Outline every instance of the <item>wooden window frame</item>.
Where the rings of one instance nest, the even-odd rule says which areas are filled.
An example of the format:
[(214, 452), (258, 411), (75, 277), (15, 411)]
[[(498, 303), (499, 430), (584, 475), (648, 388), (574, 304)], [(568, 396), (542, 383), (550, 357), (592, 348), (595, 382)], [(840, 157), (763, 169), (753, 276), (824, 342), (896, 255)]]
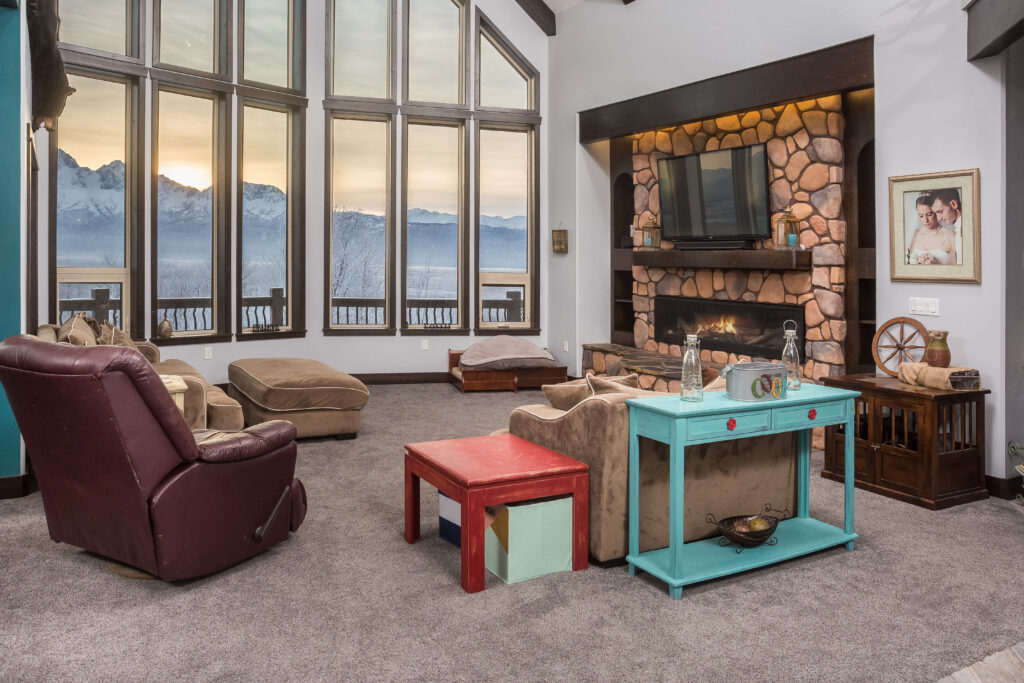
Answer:
[(135, 339), (145, 339), (145, 307), (143, 294), (145, 285), (145, 243), (144, 236), (145, 214), (144, 201), (145, 173), (142, 162), (145, 125), (144, 85), (141, 76), (112, 70), (124, 67), (122, 61), (82, 53), (61, 51), (69, 74), (124, 84), (126, 89), (125, 152), (126, 179), (125, 200), (125, 267), (121, 269), (57, 268), (57, 157), (60, 120), (49, 136), (48, 163), (48, 285), (47, 319), (54, 323), (59, 322), (59, 282), (120, 282), (122, 286), (122, 326)]
[[(152, 0), (153, 15), (152, 22), (153, 29), (152, 42), (153, 47), (152, 62), (154, 69), (191, 75), (229, 83), (233, 81), (234, 29), (234, 0), (215, 0), (217, 21), (214, 33), (215, 44), (214, 51), (214, 70), (209, 72), (164, 62), (160, 59), (161, 39), (161, 12), (163, 0)], [(181, 0), (165, 0), (170, 3)]]
[[(540, 183), (539, 179), (540, 133), (536, 125), (478, 121), (475, 127), (474, 211), (473, 215), (475, 262), (474, 292), (476, 299), (476, 313), (474, 333), (480, 335), (506, 334), (513, 335), (535, 335), (540, 333), (539, 323), (540, 295), (539, 289), (540, 253), (538, 233)], [(482, 130), (504, 131), (526, 134), (528, 154), (527, 211), (527, 273), (480, 272), (480, 175), (481, 171), (480, 134)], [(483, 286), (519, 286), (524, 286), (524, 323), (483, 323)]]
[[(372, 335), (387, 336), (396, 334), (395, 264), (394, 252), (395, 238), (394, 193), (396, 160), (396, 147), (394, 143), (395, 113), (359, 112), (328, 109), (326, 115), (325, 139), (326, 143), (324, 262), (325, 305), (323, 333), (327, 336), (363, 336)], [(342, 325), (332, 323), (333, 294), (332, 289), (333, 248), (332, 239), (333, 231), (334, 123), (338, 120), (374, 121), (386, 124), (386, 167), (385, 236), (385, 323), (381, 325)]]
[[(476, 66), (474, 81), (474, 109), (478, 112), (496, 113), (500, 112), (513, 113), (524, 113), (540, 115), (540, 73), (531, 63), (512, 43), (504, 34), (500, 32), (481, 10), (477, 7), (475, 15), (474, 46), (474, 62)], [(481, 101), (481, 71), (480, 67), (481, 45), (482, 40), (488, 40), (509, 63), (526, 81), (528, 103), (526, 108), (508, 108), (484, 106)]]
[(162, 80), (155, 69), (152, 74), (151, 107), (152, 114), (151, 157), (151, 175), (150, 228), (151, 250), (150, 305), (151, 329), (155, 331), (158, 326), (158, 311), (159, 203), (158, 199), (159, 175), (159, 93), (164, 92), (212, 100), (215, 104), (213, 146), (213, 234), (211, 254), (212, 264), (212, 329), (197, 331), (176, 331), (172, 339), (152, 339), (156, 343), (165, 345), (229, 341), (231, 337), (231, 258), (230, 228), (231, 224), (230, 198), (232, 191), (230, 96), (233, 86), (226, 84), (218, 89), (216, 82), (182, 75)]
[(268, 91), (299, 95), (306, 95), (306, 71), (305, 67), (307, 0), (289, 0), (289, 13), (291, 18), (289, 23), (290, 59), (290, 86), (281, 86), (245, 78), (245, 0), (235, 0), (238, 4), (238, 78), (237, 83)]
[[(74, 53), (78, 55), (98, 57), (128, 64), (141, 65), (145, 64), (146, 46), (146, 32), (144, 28), (146, 24), (147, 0), (127, 0), (130, 10), (126, 17), (126, 54), (119, 54), (66, 42), (58, 42), (58, 47), (62, 53)], [(59, 20), (59, 4), (60, 0), (57, 0), (57, 15)]]
[[(235, 292), (236, 340), (246, 340), (276, 338), (304, 337), (306, 332), (305, 321), (305, 201), (306, 197), (305, 176), (305, 107), (295, 102), (285, 102), (268, 94), (261, 98), (254, 93), (249, 95), (238, 94), (237, 103), (236, 213), (238, 217), (235, 234), (236, 268)], [(243, 289), (242, 285), (244, 232), (243, 211), (243, 178), (245, 118), (245, 108), (257, 108), (285, 114), (290, 117), (289, 128), (287, 214), (286, 300), (288, 323), (275, 332), (253, 332), (251, 327), (245, 328)]]
[(334, 48), (335, 4), (341, 0), (325, 0), (326, 11), (325, 80), (325, 97), (324, 106), (330, 108), (350, 108), (355, 103), (365, 103), (369, 105), (389, 103), (395, 103), (398, 80), (396, 52), (397, 42), (397, 5), (400, 0), (388, 0), (388, 21), (387, 34), (388, 40), (386, 76), (387, 80), (386, 87), (387, 96), (382, 98), (355, 96), (334, 93)]
[(468, 18), (469, 6), (468, 0), (450, 0), (459, 10), (459, 78), (458, 91), (460, 100), (456, 103), (448, 103), (414, 100), (410, 100), (409, 93), (409, 55), (410, 23), (409, 18), (410, 0), (402, 0), (403, 6), (402, 24), (403, 28), (403, 76), (401, 86), (403, 104), (429, 108), (467, 110), (471, 108), (468, 89), (470, 77), (469, 28), (470, 23)]
[[(470, 127), (468, 118), (456, 116), (425, 116), (420, 113), (402, 116), (402, 153), (401, 157), (402, 191), (399, 216), (401, 231), (400, 328), (403, 332), (413, 332), (417, 335), (424, 336), (466, 335), (470, 332), (469, 307), (469, 249), (467, 224), (469, 217), (468, 181), (469, 177)], [(457, 286), (459, 325), (447, 328), (437, 328), (424, 325), (409, 325), (407, 319), (408, 261), (407, 257), (408, 199), (408, 156), (409, 138), (408, 131), (410, 125), (420, 125), (450, 127), (456, 128), (459, 133), (458, 165), (459, 169), (459, 216), (458, 237), (459, 253), (457, 261), (459, 270)]]

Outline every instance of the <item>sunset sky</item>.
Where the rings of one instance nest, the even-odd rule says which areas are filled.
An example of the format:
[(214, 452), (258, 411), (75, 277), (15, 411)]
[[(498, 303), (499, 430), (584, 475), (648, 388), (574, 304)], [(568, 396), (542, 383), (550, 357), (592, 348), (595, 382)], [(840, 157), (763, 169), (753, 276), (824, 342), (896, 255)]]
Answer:
[[(60, 146), (84, 167), (97, 168), (125, 156), (125, 85), (72, 75), (71, 86), (76, 88), (60, 121)], [(410, 0), (411, 19), (409, 91), (411, 100), (454, 103), (458, 101), (459, 12), (452, 0)], [(349, 0), (338, 4), (335, 60), (334, 89), (341, 95), (387, 97), (387, 0)], [(210, 187), (213, 169), (214, 99), (163, 92), (159, 95), (158, 172), (180, 183), (200, 189)], [(337, 121), (334, 127), (334, 204), (382, 215), (386, 199), (386, 127), (378, 121)], [(459, 173), (457, 128), (410, 124), (408, 206), (457, 214)], [(481, 213), (509, 216), (525, 214), (527, 182), (526, 134), (481, 132)], [(288, 81), (287, 0), (246, 0), (245, 74), (247, 78), (283, 85)], [(179, 0), (161, 3), (161, 61), (200, 70), (213, 69), (213, 5), (209, 0)], [(243, 180), (287, 189), (287, 115), (248, 107), (245, 113)], [(61, 0), (61, 40), (110, 51), (125, 53), (125, 0)], [(481, 44), (482, 102), (489, 106), (526, 107), (526, 82), (486, 39)]]

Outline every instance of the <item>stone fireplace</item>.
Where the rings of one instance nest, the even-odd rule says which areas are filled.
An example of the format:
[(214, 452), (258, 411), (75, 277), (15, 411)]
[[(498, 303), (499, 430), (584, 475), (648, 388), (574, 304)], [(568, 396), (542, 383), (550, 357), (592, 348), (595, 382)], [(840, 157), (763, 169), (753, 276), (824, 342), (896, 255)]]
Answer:
[(746, 357), (773, 359), (780, 359), (784, 346), (783, 325), (790, 320), (795, 324), (801, 359), (804, 334), (803, 307), (789, 304), (767, 304), (681, 297), (657, 296), (654, 301), (656, 341), (683, 346), (687, 334), (697, 334), (702, 351), (733, 353)]
[[(743, 112), (633, 135), (634, 226), (638, 228), (653, 218), (660, 225), (660, 202), (657, 173), (657, 159), (765, 142), (767, 152), (772, 225), (788, 202), (799, 221), (799, 243), (813, 254), (811, 270), (724, 269), (720, 268), (633, 266), (634, 343), (636, 348), (681, 357), (682, 345), (674, 319), (664, 320), (664, 300), (675, 297), (741, 304), (757, 303), (790, 307), (787, 318), (795, 318), (802, 326), (804, 373), (809, 378), (845, 374), (844, 343), (847, 331), (844, 306), (845, 280), (846, 226), (843, 210), (843, 150), (844, 122), (841, 96), (835, 95)], [(702, 359), (717, 365), (751, 359), (757, 349), (706, 343), (702, 345)], [(774, 249), (774, 241), (768, 238), (757, 245), (758, 249)], [(673, 245), (664, 241), (661, 249), (671, 249)], [(777, 329), (781, 341), (781, 321)]]

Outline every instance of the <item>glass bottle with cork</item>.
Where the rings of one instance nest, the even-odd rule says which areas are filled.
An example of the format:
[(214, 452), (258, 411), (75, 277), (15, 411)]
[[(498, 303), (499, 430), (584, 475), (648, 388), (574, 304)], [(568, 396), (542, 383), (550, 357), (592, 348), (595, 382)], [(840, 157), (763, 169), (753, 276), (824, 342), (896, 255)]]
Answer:
[(696, 334), (688, 334), (686, 337), (685, 352), (683, 356), (682, 366), (680, 396), (682, 400), (698, 402), (703, 400), (703, 382), (699, 348), (699, 340)]

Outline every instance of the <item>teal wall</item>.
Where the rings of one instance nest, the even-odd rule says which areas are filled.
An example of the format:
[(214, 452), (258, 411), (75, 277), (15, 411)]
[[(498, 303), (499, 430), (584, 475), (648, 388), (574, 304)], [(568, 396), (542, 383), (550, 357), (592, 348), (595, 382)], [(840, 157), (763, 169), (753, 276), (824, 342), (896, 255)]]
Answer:
[[(21, 143), (23, 135), (21, 91), (21, 36), (19, 10), (0, 8), (0, 339), (19, 333), (21, 329), (21, 314), (22, 272), (20, 239), (21, 233), (21, 207), (22, 203), (21, 178), (24, 167), (21, 151)], [(0, 478), (21, 475), (19, 433), (5, 395), (0, 395)]]

